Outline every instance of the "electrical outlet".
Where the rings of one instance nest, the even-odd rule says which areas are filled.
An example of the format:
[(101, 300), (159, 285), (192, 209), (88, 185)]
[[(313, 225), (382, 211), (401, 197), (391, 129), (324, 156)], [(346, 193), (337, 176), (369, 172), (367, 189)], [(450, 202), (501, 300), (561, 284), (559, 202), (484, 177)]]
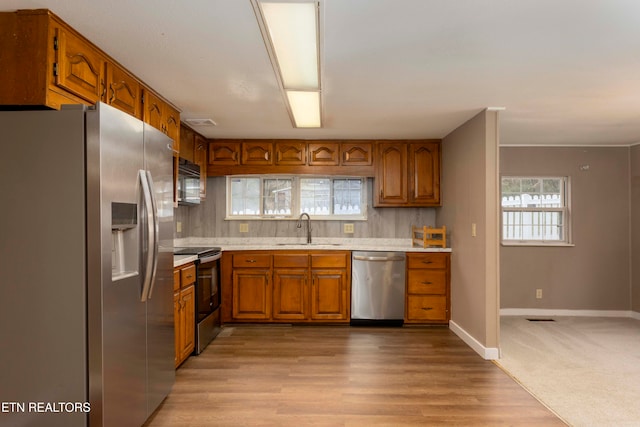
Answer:
[(239, 232), (244, 233), (250, 232), (249, 231), (249, 224), (247, 223), (240, 223), (239, 226)]
[(181, 233), (182, 231), (182, 223), (179, 221), (177, 221), (176, 224), (176, 231), (177, 233)]
[(536, 289), (536, 299), (542, 299), (542, 289)]
[(353, 223), (343, 224), (343, 230), (345, 234), (350, 234), (354, 233), (354, 225)]

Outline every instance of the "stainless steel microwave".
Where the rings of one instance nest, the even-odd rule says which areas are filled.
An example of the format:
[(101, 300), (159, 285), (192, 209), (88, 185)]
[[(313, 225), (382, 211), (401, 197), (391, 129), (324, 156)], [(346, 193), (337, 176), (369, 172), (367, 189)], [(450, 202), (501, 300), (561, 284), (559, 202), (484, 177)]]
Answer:
[(196, 205), (200, 203), (200, 166), (185, 159), (181, 158), (179, 160), (177, 189), (179, 205)]

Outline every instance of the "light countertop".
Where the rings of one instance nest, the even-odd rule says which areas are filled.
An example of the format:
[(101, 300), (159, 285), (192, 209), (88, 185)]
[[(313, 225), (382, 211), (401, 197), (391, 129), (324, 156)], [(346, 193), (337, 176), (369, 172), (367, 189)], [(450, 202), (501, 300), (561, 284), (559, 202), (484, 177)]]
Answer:
[(210, 246), (221, 247), (223, 251), (246, 250), (339, 250), (362, 251), (386, 251), (409, 252), (451, 252), (452, 248), (443, 248), (435, 247), (425, 248), (413, 246), (411, 238), (403, 239), (359, 238), (314, 238), (311, 244), (306, 244), (306, 239), (294, 238), (197, 238), (191, 238), (174, 239), (174, 246)]
[(187, 264), (194, 261), (198, 258), (197, 255), (174, 255), (174, 268)]

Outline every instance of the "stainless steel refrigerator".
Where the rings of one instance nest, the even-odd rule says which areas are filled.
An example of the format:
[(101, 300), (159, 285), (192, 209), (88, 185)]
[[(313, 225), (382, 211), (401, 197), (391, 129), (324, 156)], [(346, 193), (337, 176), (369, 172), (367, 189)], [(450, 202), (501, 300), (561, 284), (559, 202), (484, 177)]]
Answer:
[(161, 132), (101, 102), (94, 108), (70, 106), (59, 111), (0, 111), (0, 291), (0, 425), (23, 426), (140, 426), (169, 393), (174, 382), (173, 269), (173, 178), (171, 140)]

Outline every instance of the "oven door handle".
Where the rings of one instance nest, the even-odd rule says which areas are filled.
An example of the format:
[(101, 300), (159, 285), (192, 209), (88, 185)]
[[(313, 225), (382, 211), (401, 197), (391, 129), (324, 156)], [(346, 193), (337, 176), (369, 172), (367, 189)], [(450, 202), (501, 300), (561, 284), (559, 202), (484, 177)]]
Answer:
[(200, 265), (218, 260), (221, 258), (221, 253), (217, 253), (211, 256), (206, 256), (198, 259)]

